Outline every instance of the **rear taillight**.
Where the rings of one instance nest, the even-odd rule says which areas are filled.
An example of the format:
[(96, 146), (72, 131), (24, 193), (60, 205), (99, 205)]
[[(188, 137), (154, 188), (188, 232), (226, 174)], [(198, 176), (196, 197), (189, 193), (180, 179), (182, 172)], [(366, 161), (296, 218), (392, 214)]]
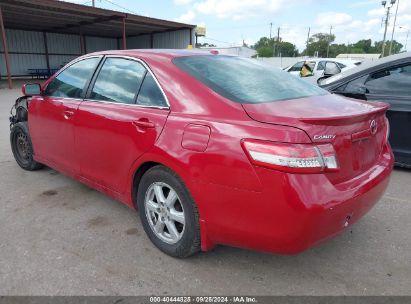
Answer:
[(388, 120), (385, 116), (386, 131), (385, 138), (385, 142), (388, 142), (390, 133), (390, 125)]
[(319, 145), (305, 144), (279, 143), (266, 141), (246, 139), (242, 141), (242, 146), (244, 150), (253, 164), (259, 166), (292, 173), (318, 173), (326, 171), (333, 171), (338, 170), (338, 165), (334, 149), (332, 144), (323, 144)]

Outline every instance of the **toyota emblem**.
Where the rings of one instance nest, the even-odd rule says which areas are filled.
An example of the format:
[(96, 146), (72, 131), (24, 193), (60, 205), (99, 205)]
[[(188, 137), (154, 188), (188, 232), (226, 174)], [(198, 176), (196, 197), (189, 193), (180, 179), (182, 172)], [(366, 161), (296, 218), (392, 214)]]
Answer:
[(370, 124), (370, 131), (372, 135), (373, 133), (373, 135), (377, 133), (377, 130), (378, 128), (376, 120), (372, 120)]

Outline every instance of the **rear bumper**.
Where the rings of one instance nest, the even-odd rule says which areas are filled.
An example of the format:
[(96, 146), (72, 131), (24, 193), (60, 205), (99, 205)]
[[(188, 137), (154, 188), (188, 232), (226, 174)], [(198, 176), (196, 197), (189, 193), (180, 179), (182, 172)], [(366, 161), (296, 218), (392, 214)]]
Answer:
[(270, 252), (289, 254), (294, 254), (302, 251), (345, 230), (358, 220), (373, 207), (382, 196), (389, 182), (389, 177), (393, 167), (393, 156), (389, 146), (377, 164), (356, 178), (347, 182), (336, 185), (331, 184), (325, 175), (319, 174), (288, 174), (262, 168), (255, 168), (263, 186), (263, 192), (246, 191), (210, 184), (201, 185), (202, 190), (209, 194), (202, 207), (202, 250), (208, 250), (215, 244), (222, 244)]

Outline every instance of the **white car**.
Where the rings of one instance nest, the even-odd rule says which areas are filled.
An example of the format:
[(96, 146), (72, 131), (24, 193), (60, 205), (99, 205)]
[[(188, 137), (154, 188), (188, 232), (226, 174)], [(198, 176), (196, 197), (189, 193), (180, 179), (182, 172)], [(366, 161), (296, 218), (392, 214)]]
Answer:
[(296, 76), (300, 76), (300, 72), (305, 62), (310, 66), (313, 72), (313, 77), (305, 77), (308, 81), (316, 83), (319, 78), (325, 76), (324, 72), (327, 65), (327, 70), (332, 70), (334, 75), (339, 73), (356, 67), (361, 64), (361, 61), (348, 59), (324, 58), (315, 58), (313, 59), (308, 59), (299, 61), (293, 65), (284, 69), (286, 71)]

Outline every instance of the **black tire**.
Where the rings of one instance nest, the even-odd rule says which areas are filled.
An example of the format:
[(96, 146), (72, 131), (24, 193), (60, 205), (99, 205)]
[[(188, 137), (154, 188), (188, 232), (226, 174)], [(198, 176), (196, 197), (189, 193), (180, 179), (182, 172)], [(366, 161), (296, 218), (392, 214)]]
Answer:
[[(199, 217), (197, 208), (189, 192), (184, 184), (176, 174), (164, 166), (155, 166), (147, 171), (143, 176), (139, 185), (137, 193), (137, 202), (140, 218), (146, 233), (155, 246), (165, 253), (171, 256), (181, 258), (187, 257), (200, 251), (200, 236)], [(163, 183), (170, 186), (174, 190), (178, 197), (176, 203), (181, 207), (184, 215), (184, 230), (181, 231), (181, 238), (174, 244), (167, 243), (158, 237), (151, 227), (149, 221), (145, 206), (145, 199), (149, 189), (155, 183)]]
[(14, 125), (11, 130), (10, 137), (10, 141), (13, 154), (16, 161), (21, 168), (25, 170), (32, 171), (40, 169), (44, 166), (33, 159), (33, 149), (32, 144), (29, 133), (28, 126), (27, 122), (19, 122)]

